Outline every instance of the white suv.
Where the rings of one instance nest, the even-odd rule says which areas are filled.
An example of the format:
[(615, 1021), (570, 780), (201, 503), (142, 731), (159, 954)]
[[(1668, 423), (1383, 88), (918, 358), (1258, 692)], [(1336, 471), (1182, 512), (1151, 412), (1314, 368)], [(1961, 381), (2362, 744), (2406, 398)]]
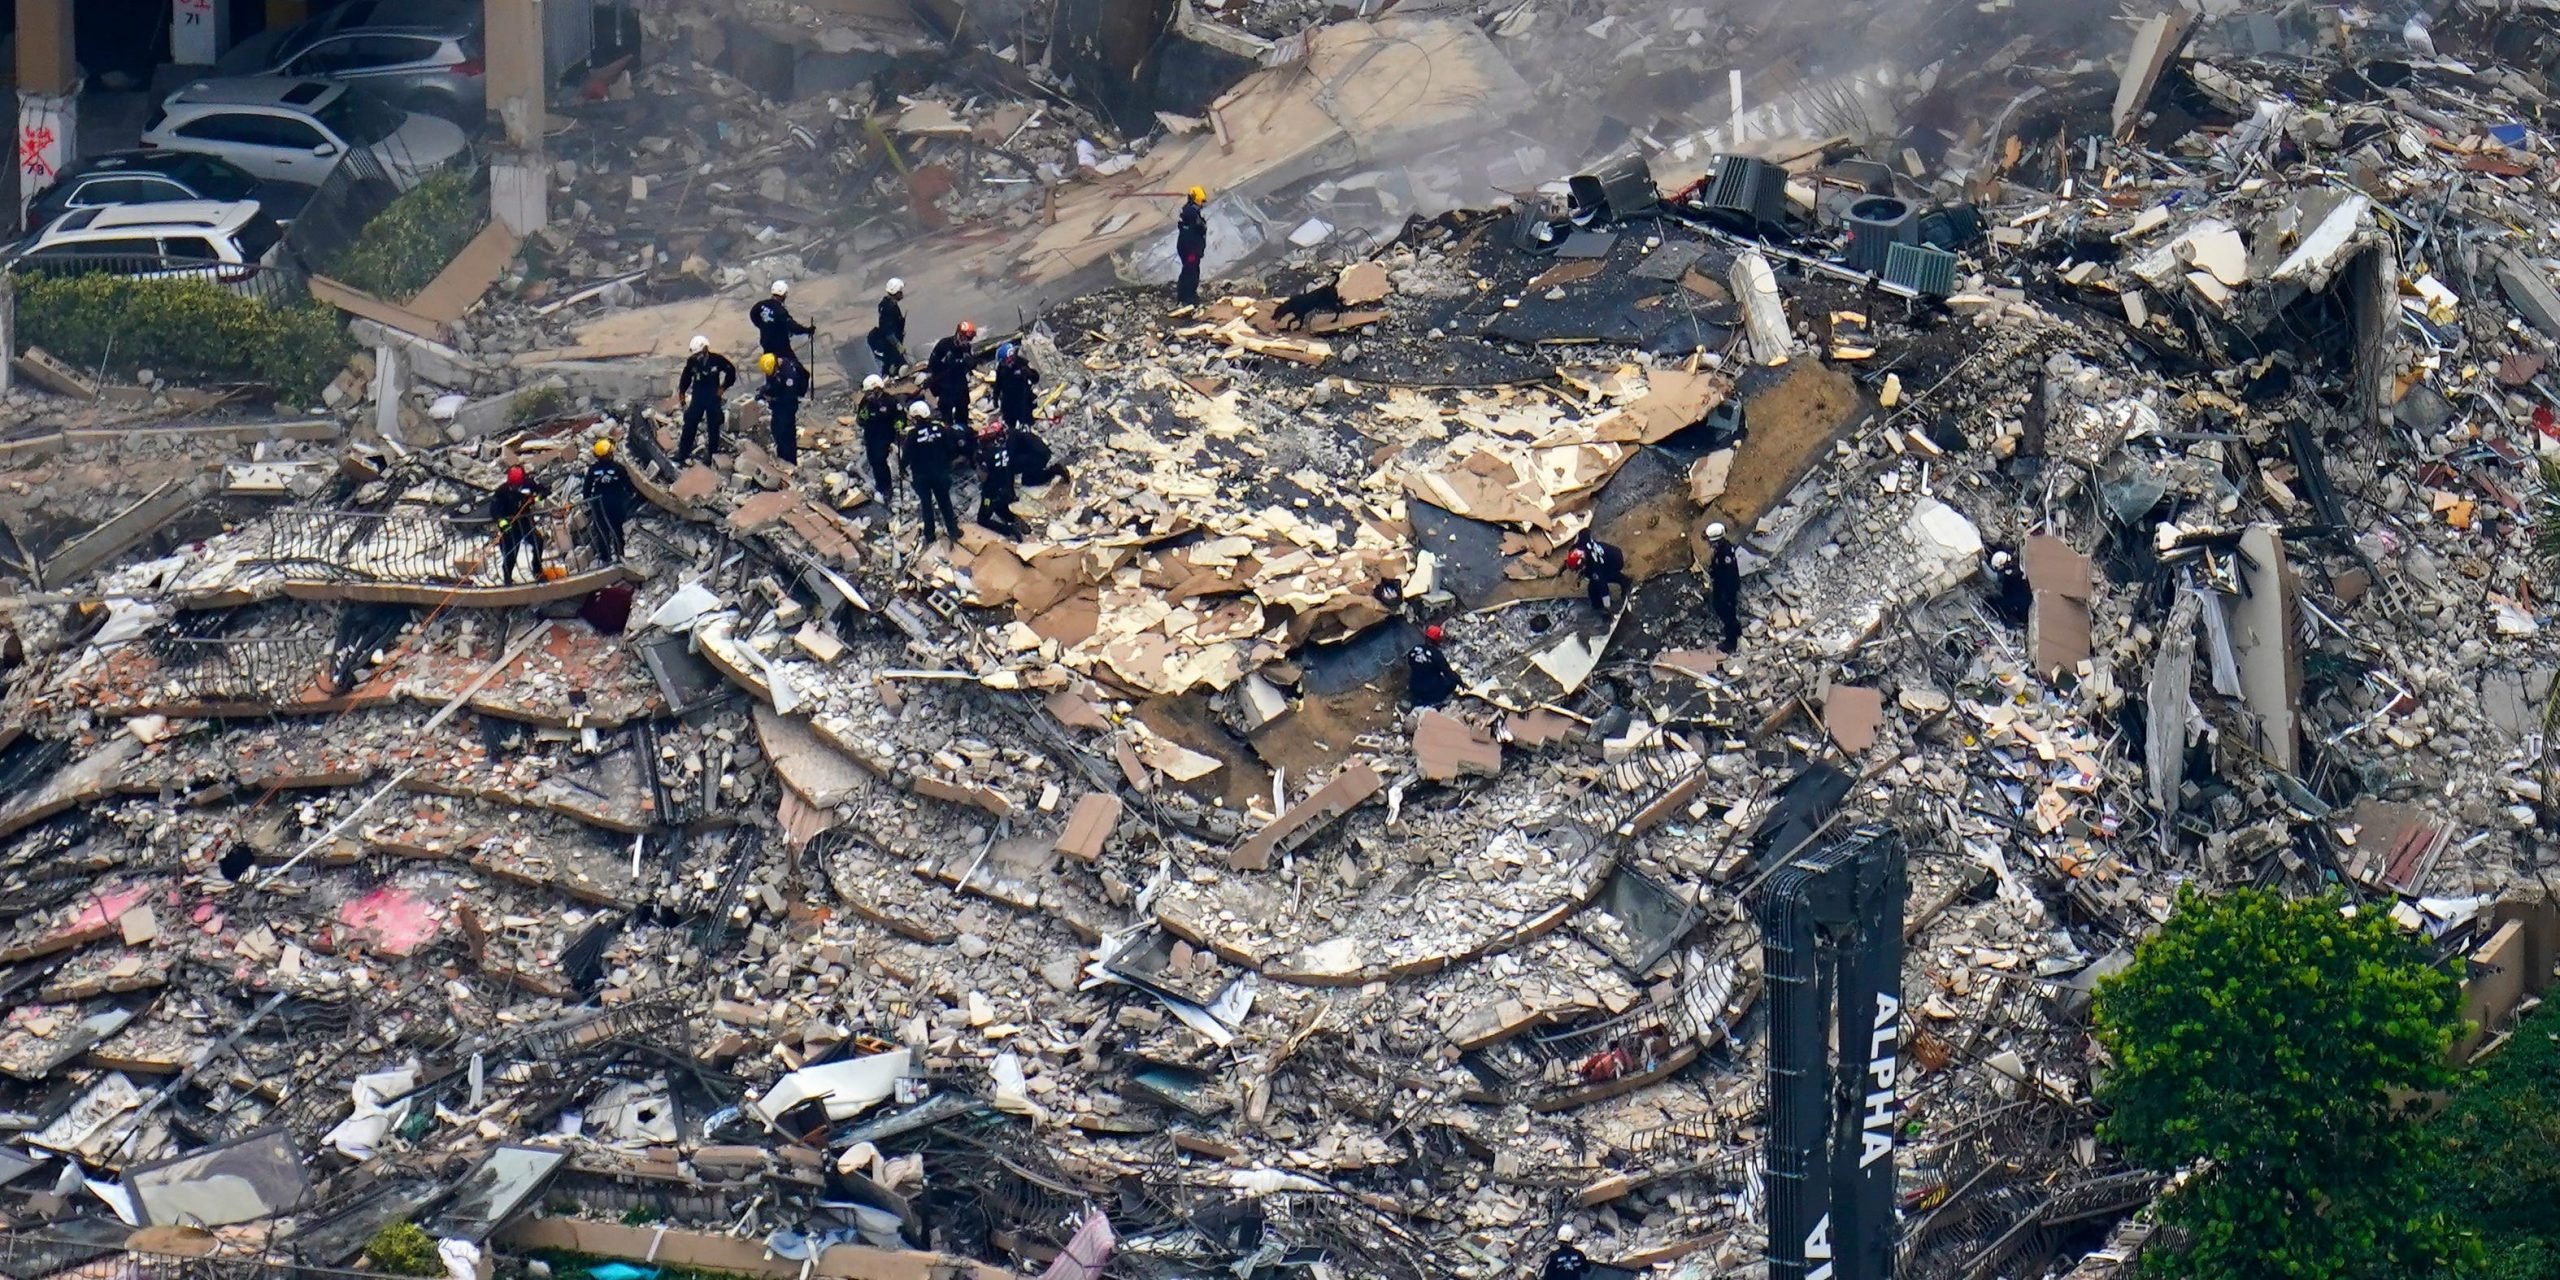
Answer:
[(282, 230), (255, 202), (178, 201), (158, 204), (81, 208), (62, 215), (9, 250), (2, 265), (14, 270), (97, 270), (132, 278), (171, 279), (203, 278), (236, 290), (247, 289), (261, 271), (286, 265)]
[(282, 77), (250, 77), (192, 82), (168, 97), (146, 126), (140, 140), (142, 147), (220, 156), (258, 178), (317, 187), (352, 151), (367, 150), (396, 187), (404, 191), (466, 151), (467, 137), (459, 126), (434, 116), (405, 112), (356, 87), (323, 80)]

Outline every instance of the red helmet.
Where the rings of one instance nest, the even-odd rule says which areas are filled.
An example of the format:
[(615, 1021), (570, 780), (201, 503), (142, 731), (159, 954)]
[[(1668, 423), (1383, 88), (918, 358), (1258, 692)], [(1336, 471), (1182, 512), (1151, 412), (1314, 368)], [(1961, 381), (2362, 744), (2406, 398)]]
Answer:
[(1435, 645), (1442, 643), (1445, 638), (1444, 628), (1436, 624), (1426, 626), (1423, 634), (1426, 641)]
[(957, 331), (961, 336), (973, 338), (977, 335), (978, 329), (974, 322), (964, 320), (957, 325)]
[(1565, 561), (1568, 567), (1577, 568), (1581, 567), (1586, 557), (1583, 550), (1577, 548), (1569, 551)]
[(521, 465), (510, 466), (507, 475), (507, 483), (514, 485), (521, 485), (527, 480), (527, 473)]

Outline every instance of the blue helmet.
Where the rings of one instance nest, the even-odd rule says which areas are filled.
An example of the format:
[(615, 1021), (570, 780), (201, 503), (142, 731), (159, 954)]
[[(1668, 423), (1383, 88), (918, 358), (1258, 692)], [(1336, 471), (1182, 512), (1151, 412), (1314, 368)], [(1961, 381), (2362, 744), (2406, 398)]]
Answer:
[(1012, 359), (1017, 351), (1017, 345), (1011, 341), (1000, 344), (997, 354), (999, 359)]

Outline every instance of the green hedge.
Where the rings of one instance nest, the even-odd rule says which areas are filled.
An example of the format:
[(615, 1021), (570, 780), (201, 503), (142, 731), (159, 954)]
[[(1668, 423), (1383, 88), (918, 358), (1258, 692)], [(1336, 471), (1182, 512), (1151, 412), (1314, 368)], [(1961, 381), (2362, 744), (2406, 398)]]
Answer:
[(487, 221), (487, 204), (467, 175), (448, 173), (429, 178), (391, 202), (343, 250), (319, 268), (324, 275), (387, 301), (404, 302), (419, 292), (477, 235)]
[(351, 349), (334, 310), (307, 300), (291, 305), (274, 305), (237, 294), (204, 280), (134, 280), (102, 274), (67, 276), (27, 274), (17, 279), (19, 336), (25, 345), (39, 347), (86, 374), (104, 367), (110, 376), (125, 377), (146, 368), (171, 381), (242, 381), (272, 385), (288, 401), (310, 403), (343, 367)]

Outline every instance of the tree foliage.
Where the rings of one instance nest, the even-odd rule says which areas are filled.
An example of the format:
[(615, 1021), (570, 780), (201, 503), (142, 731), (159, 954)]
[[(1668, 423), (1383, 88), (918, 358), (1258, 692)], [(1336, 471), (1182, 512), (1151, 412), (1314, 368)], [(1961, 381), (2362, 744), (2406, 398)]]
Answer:
[(127, 377), (146, 367), (169, 381), (243, 381), (273, 386), (288, 400), (308, 402), (339, 372), (350, 349), (334, 311), (305, 299), (283, 305), (235, 293), (207, 280), (131, 279), (103, 273), (68, 275), (30, 273), (19, 277), (17, 302), (21, 342), (43, 348), (85, 374), (103, 368), (109, 376)]
[(323, 274), (376, 297), (395, 302), (407, 301), (423, 290), (482, 229), (488, 221), (487, 201), (466, 174), (443, 173), (428, 177), (390, 202), (344, 249), (319, 266)]
[(2259, 890), (2210, 897), (2187, 890), (2170, 920), (2096, 996), (2097, 1037), (2116, 1062), (2099, 1089), (2099, 1101), (2110, 1110), (2101, 1135), (2136, 1163), (2159, 1170), (2197, 1170), (2162, 1206), (2163, 1221), (2183, 1233), (2183, 1247), (2155, 1252), (2151, 1265), (2159, 1275), (2200, 1279), (2238, 1276), (2319, 1280), (2442, 1275), (2466, 1265), (2476, 1248), (2451, 1215), (2421, 1204), (2423, 1137), (2404, 1100), (2451, 1085), (2446, 1055), (2459, 1024), (2457, 986), (2379, 911), (2345, 915), (2336, 896), (2294, 902)]
[(2521, 1024), (2505, 1046), (2489, 1057), (2426, 1127), (2423, 1140), (2430, 1157), (2429, 1200), (2433, 1207), (2463, 1215), (2481, 1230), (2488, 1255), (2483, 1273), (2489, 1280), (2560, 1280), (2560, 1001), (2552, 1001)]

